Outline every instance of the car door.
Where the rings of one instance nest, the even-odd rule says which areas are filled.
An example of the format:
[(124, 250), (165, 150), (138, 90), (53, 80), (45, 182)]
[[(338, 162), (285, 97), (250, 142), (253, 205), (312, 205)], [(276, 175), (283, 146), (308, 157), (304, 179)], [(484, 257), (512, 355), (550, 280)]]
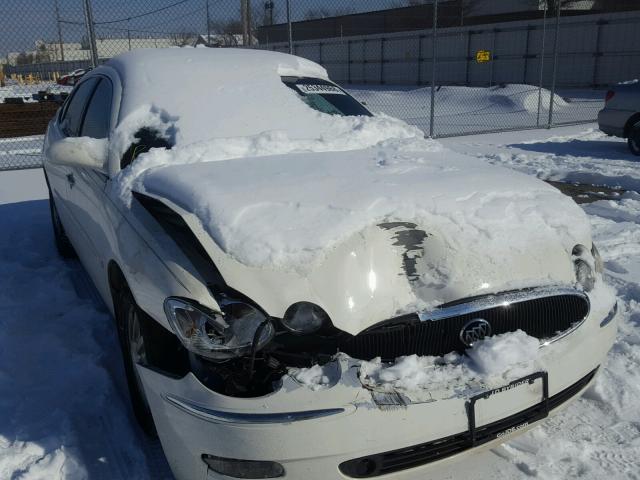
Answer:
[[(56, 122), (52, 122), (47, 133), (47, 143), (52, 144), (67, 137), (78, 135), (81, 127), (85, 109), (98, 82), (99, 78), (89, 78), (80, 84), (73, 92), (60, 112)], [(73, 244), (76, 245), (82, 238), (77, 231), (78, 226), (70, 210), (71, 195), (76, 183), (76, 169), (68, 165), (64, 165), (47, 162), (46, 167), (47, 178), (57, 209), (66, 231)]]
[[(105, 193), (108, 177), (106, 173), (89, 167), (74, 167), (75, 184), (70, 193), (70, 203), (73, 216), (85, 238), (82, 246), (78, 249), (84, 265), (103, 298), (108, 294), (106, 265), (111, 254), (111, 246), (106, 232), (110, 230), (108, 214), (106, 210), (107, 204)], [(79, 136), (108, 140), (111, 126), (113, 95), (113, 85), (109, 78), (101, 76), (87, 105), (79, 132)]]

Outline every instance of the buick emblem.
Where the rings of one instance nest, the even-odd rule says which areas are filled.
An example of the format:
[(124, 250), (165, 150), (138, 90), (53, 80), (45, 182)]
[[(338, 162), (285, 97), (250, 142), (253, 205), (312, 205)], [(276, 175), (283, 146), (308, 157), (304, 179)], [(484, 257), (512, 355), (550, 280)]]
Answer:
[(467, 347), (471, 347), (474, 343), (492, 335), (492, 329), (490, 323), (485, 320), (480, 318), (469, 320), (460, 331), (459, 337), (462, 343)]

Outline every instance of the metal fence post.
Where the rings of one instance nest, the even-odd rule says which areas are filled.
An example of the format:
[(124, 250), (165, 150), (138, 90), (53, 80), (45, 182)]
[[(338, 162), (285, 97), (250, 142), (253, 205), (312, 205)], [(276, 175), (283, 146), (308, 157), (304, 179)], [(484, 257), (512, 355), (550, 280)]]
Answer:
[(557, 74), (558, 53), (559, 49), (560, 18), (561, 14), (561, 1), (556, 0), (556, 25), (554, 47), (554, 60), (552, 76), (552, 81), (550, 103), (549, 111), (548, 128), (551, 128), (553, 121), (553, 117), (555, 94)]
[(60, 50), (60, 59), (63, 63), (65, 61), (64, 54), (63, 38), (62, 34), (61, 23), (59, 12), (58, 0), (55, 0), (54, 6), (55, 8), (55, 12), (57, 28), (57, 32)]
[(291, 17), (290, 0), (286, 0), (286, 11), (287, 21), (288, 37), (288, 41), (289, 53), (292, 54), (294, 53), (293, 46), (292, 28)]
[(489, 80), (489, 87), (492, 87), (494, 82), (494, 75), (495, 53), (495, 49), (497, 32), (498, 30), (494, 28), (492, 31), (492, 36), (491, 55), (489, 69), (490, 67)]
[(432, 35), (432, 68), (431, 91), (430, 121), (430, 132), (429, 137), (434, 138), (434, 131), (435, 127), (434, 123), (435, 117), (435, 108), (436, 76), (436, 71), (437, 61), (436, 57), (437, 53), (437, 29), (438, 7), (438, 0), (434, 0), (433, 12)]
[(91, 63), (93, 68), (96, 68), (98, 65), (98, 57), (95, 34), (93, 16), (92, 11), (91, 4), (90, 0), (84, 0), (83, 4), (84, 8), (85, 24), (89, 43), (91, 58)]
[(537, 121), (536, 126), (539, 127), (540, 125), (540, 119), (542, 104), (542, 97), (541, 97), (543, 82), (544, 63), (545, 49), (546, 32), (546, 28), (547, 12), (548, 4), (545, 0), (544, 12), (543, 17), (543, 25), (541, 45), (540, 64), (538, 98), (537, 117)]

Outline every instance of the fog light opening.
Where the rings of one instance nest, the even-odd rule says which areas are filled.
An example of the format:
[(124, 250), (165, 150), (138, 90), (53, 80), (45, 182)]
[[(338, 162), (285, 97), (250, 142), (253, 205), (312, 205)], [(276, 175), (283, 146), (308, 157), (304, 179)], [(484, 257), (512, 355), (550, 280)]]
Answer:
[(230, 477), (245, 479), (262, 479), (283, 477), (285, 473), (284, 467), (279, 463), (271, 461), (260, 461), (233, 459), (219, 457), (203, 454), (202, 458), (209, 468), (217, 473)]

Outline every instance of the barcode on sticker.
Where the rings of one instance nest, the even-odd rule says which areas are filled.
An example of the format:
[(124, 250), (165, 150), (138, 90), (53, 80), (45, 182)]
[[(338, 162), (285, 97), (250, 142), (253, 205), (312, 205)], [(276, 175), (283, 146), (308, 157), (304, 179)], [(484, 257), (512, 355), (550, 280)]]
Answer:
[(297, 84), (296, 86), (301, 93), (306, 94), (335, 94), (346, 95), (343, 91), (337, 87), (332, 85), (310, 84)]

